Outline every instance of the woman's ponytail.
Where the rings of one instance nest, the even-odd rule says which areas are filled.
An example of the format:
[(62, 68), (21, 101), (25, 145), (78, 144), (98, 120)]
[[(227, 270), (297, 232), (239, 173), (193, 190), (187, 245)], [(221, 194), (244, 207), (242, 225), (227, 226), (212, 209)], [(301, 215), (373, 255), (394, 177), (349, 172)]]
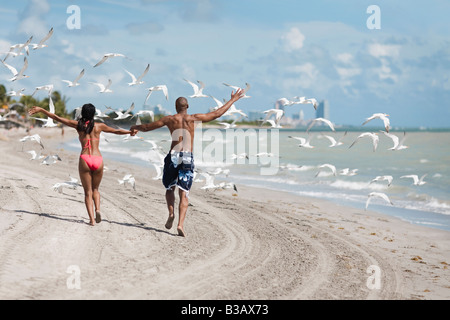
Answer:
[(81, 117), (78, 121), (77, 130), (78, 131), (80, 131), (89, 134), (91, 133), (94, 127), (94, 118), (96, 111), (95, 107), (91, 104), (86, 104), (82, 106)]

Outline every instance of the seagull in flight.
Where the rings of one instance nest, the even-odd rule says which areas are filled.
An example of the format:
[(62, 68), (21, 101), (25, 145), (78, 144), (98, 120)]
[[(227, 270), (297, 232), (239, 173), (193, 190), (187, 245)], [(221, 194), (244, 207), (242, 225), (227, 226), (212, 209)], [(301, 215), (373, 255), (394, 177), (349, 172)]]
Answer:
[(23, 88), (18, 91), (11, 91), (6, 94), (9, 96), (13, 96), (11, 97), (15, 96), (17, 97), (21, 96), (25, 96), (24, 95), (22, 92), (26, 89), (24, 88)]
[(129, 109), (124, 112), (116, 110), (112, 110), (117, 114), (118, 117), (117, 117), (112, 120), (120, 120), (125, 119), (133, 115), (130, 114), (132, 110), (133, 110), (135, 106), (134, 101), (129, 108)]
[(419, 175), (407, 175), (399, 177), (401, 178), (412, 178), (413, 180), (413, 185), (420, 186), (426, 184), (425, 180), (424, 182), (423, 180), (427, 174), (424, 174), (424, 175), (420, 177), (420, 180), (418, 176)]
[(357, 171), (359, 171), (359, 169), (354, 169), (350, 170), (350, 168), (345, 168), (339, 171), (339, 175), (348, 176), (353, 176), (357, 175)]
[[(33, 36), (31, 36), (25, 43), (21, 44), (16, 44), (10, 47), (10, 50), (8, 54), (4, 59), (3, 62), (10, 56), (8, 55), (15, 55), (13, 56), (20, 55), (21, 55), (22, 48), (23, 50), (24, 48), (28, 56), (29, 54), (29, 47), (28, 47), (32, 40)], [(14, 51), (18, 49), (18, 53)]]
[(124, 185), (127, 183), (131, 185), (135, 191), (135, 179), (131, 174), (127, 174), (121, 179), (123, 180), (118, 180), (119, 184)]
[(386, 175), (382, 176), (378, 176), (372, 180), (371, 180), (370, 184), (377, 181), (388, 181), (388, 187), (390, 186), (393, 180), (393, 177), (390, 175)]
[(289, 106), (293, 104), (294, 102), (284, 97), (281, 98), (276, 101), (276, 104), (279, 104), (283, 106)]
[(35, 135), (27, 136), (26, 136), (21, 139), (20, 138), (20, 142), (30, 141), (34, 141), (39, 143), (42, 149), (44, 149), (44, 147), (42, 143), (41, 138), (39, 134), (33, 134)]
[(372, 139), (373, 147), (373, 149), (374, 153), (378, 145), (379, 139), (377, 133), (366, 132), (361, 134), (360, 134), (350, 146), (349, 148), (350, 148), (360, 139), (365, 137), (369, 137)]
[(50, 165), (54, 164), (58, 161), (62, 161), (62, 159), (56, 154), (54, 155), (50, 155), (44, 158), (45, 159), (41, 162), (41, 166), (42, 164), (46, 165)]
[(154, 86), (147, 89), (149, 91), (144, 103), (145, 105), (153, 91), (163, 91), (163, 92), (165, 96), (166, 100), (168, 100), (168, 90), (166, 85), (156, 85), (158, 86)]
[(230, 158), (233, 160), (236, 159), (249, 159), (248, 155), (246, 154), (248, 153), (241, 153), (239, 154), (232, 154)]
[(365, 209), (367, 210), (369, 204), (372, 198), (380, 198), (384, 200), (392, 205), (394, 205), (387, 195), (383, 193), (377, 192), (373, 192), (368, 195), (368, 198), (366, 202)]
[(389, 132), (390, 128), (390, 126), (389, 115), (385, 113), (374, 113), (373, 115), (365, 119), (367, 120), (361, 125), (364, 125), (370, 121), (374, 119), (380, 119), (383, 121), (385, 128), (386, 132)]
[(110, 89), (109, 89), (112, 84), (112, 80), (110, 79), (109, 78), (107, 85), (105, 85), (101, 83), (89, 82), (92, 84), (97, 85), (100, 89), (99, 93), (110, 93), (114, 92)]
[(137, 78), (130, 72), (125, 69), (125, 71), (129, 74), (132, 79), (132, 82), (128, 83), (129, 86), (139, 85), (144, 83), (144, 81), (142, 81), (143, 77), (148, 73), (150, 66), (150, 64), (148, 64), (146, 68), (142, 74)]
[(80, 85), (78, 82), (84, 75), (85, 73), (85, 69), (83, 69), (74, 81), (65, 80), (61, 80), (69, 85), (67, 86), (69, 87), (76, 87)]
[(266, 116), (263, 122), (268, 122), (268, 119), (273, 115), (275, 115), (275, 123), (278, 125), (280, 121), (284, 114), (284, 110), (280, 109), (269, 109), (262, 112), (266, 114)]
[(312, 126), (319, 122), (321, 122), (327, 125), (331, 128), (332, 131), (336, 131), (335, 130), (333, 123), (329, 120), (324, 118), (315, 118), (308, 127), (306, 131), (307, 131), (308, 133)]
[[(42, 126), (45, 127), (55, 127), (58, 125), (56, 124), (55, 124), (52, 118), (48, 117), (47, 119), (41, 118), (33, 118), (40, 121), (44, 122), (46, 123)], [(49, 98), (49, 112), (53, 114), (55, 114), (55, 107), (52, 99), (50, 95)]]
[(35, 150), (30, 150), (26, 152), (31, 155), (31, 156), (30, 160), (34, 160), (39, 159), (39, 160), (44, 158), (44, 156), (42, 156), (39, 152), (39, 156)]
[(81, 185), (76, 178), (70, 177), (70, 181), (68, 181), (60, 183), (56, 183), (56, 184), (52, 186), (53, 191), (57, 191), (60, 193), (62, 193), (64, 187), (65, 188), (75, 189), (80, 186), (82, 186)]
[(109, 116), (103, 112), (98, 108), (96, 108), (96, 112), (95, 117), (96, 119), (109, 118)]
[(231, 123), (224, 122), (220, 122), (218, 123), (224, 126), (224, 129), (228, 129), (235, 128), (237, 126), (236, 123), (237, 122), (243, 119), (245, 117), (242, 115), (239, 117), (234, 119)]
[(3, 60), (2, 62), (11, 72), (13, 75), (13, 77), (8, 80), (12, 82), (26, 78), (30, 77), (26, 75), (24, 75), (24, 71), (28, 68), (28, 61), (26, 57), (24, 59), (24, 64), (19, 73), (16, 68), (12, 67), (13, 66), (6, 64)]
[(52, 27), (46, 36), (37, 44), (30, 44), (33, 46), (33, 50), (42, 49), (40, 48), (48, 47), (48, 45), (44, 44), (53, 34), (54, 29)]
[(293, 97), (298, 100), (295, 100), (291, 101), (291, 104), (312, 104), (315, 110), (317, 110), (318, 103), (316, 99), (314, 98), (310, 98), (306, 99), (305, 97), (300, 97), (296, 96), (298, 97)]
[(3, 62), (6, 61), (6, 60), (10, 55), (14, 57), (21, 56), (19, 55), (23, 55), (25, 54), (21, 52), (17, 53), (13, 51), (8, 51), (10, 52), (1, 52), (0, 54), (6, 54), (5, 58), (2, 60)]
[(194, 83), (186, 79), (183, 79), (191, 85), (194, 91), (194, 94), (189, 97), (191, 98), (208, 97), (210, 96), (203, 94), (203, 90), (205, 86), (205, 85), (202, 81), (198, 80), (197, 81), (200, 85), (200, 87)]
[[(250, 84), (246, 83), (245, 82), (246, 87), (247, 88), (243, 89), (243, 94), (245, 94), (241, 97), (244, 98), (250, 98), (250, 96), (246, 95), (246, 93), (250, 88)], [(240, 87), (232, 85), (226, 83), (222, 83), (226, 86), (233, 88), (236, 93), (239, 89), (241, 89)]]
[(310, 148), (314, 148), (314, 146), (312, 146), (311, 147), (310, 142), (312, 138), (312, 135), (309, 134), (307, 139), (306, 139), (302, 137), (288, 136), (290, 138), (295, 139), (299, 141), (300, 141), (299, 147)]
[(147, 114), (152, 118), (152, 123), (154, 120), (154, 112), (150, 110), (140, 110), (140, 111), (135, 114), (134, 114), (132, 118), (136, 117), (140, 118), (139, 117), (144, 115)]
[(35, 90), (31, 96), (35, 96), (34, 95), (37, 91), (44, 90), (42, 91), (47, 91), (49, 97), (50, 97), (54, 87), (53, 84), (47, 84), (49, 85), (40, 86), (35, 88)]
[(223, 103), (219, 100), (213, 96), (210, 95), (211, 98), (215, 101), (216, 105), (217, 106), (212, 109), (216, 110), (223, 106), (225, 104)]
[(162, 179), (163, 172), (162, 168), (163, 170), (163, 164), (159, 164), (153, 163), (152, 164), (154, 167), (156, 171), (156, 176), (155, 176), (151, 179), (155, 180), (159, 180)]
[(405, 149), (410, 147), (404, 145), (404, 142), (406, 138), (406, 133), (405, 131), (403, 137), (400, 141), (400, 138), (394, 134), (383, 131), (380, 132), (382, 132), (393, 141), (394, 144), (393, 147), (392, 147), (387, 150), (393, 150), (393, 151)]
[(321, 171), (321, 169), (326, 168), (330, 169), (333, 175), (336, 176), (336, 167), (334, 165), (328, 164), (323, 164), (318, 167), (319, 169), (320, 170), (316, 173), (315, 177), (317, 177)]
[(323, 135), (323, 134), (319, 136), (319, 138), (323, 137), (328, 139), (329, 140), (331, 144), (330, 143), (329, 147), (334, 147), (338, 146), (343, 145), (343, 142), (340, 141), (346, 136), (347, 132), (348, 131), (346, 131), (343, 136), (339, 139), (337, 140), (333, 137), (329, 135)]
[(214, 183), (214, 175), (209, 174), (205, 172), (201, 172), (200, 174), (204, 177), (205, 177), (205, 185), (200, 188), (206, 190), (211, 189), (217, 189), (219, 186)]
[[(235, 105), (233, 103), (230, 108), (222, 115), (225, 116), (232, 116), (234, 114), (239, 114), (243, 117), (248, 117), (241, 109), (237, 109)], [(224, 101), (225, 103), (225, 98)]]
[(264, 123), (263, 121), (261, 125), (265, 123), (266, 122), (270, 124), (272, 128), (284, 128), (281, 125), (272, 119), (267, 119), (269, 120), (265, 120)]
[(119, 53), (108, 53), (103, 56), (103, 57), (95, 66), (94, 64), (94, 68), (99, 66), (109, 59), (115, 57), (121, 57), (128, 58), (124, 55)]
[(314, 98), (305, 99), (307, 98), (305, 97), (299, 97), (297, 96), (293, 98), (297, 100), (290, 100), (284, 97), (277, 100), (277, 103), (279, 103), (283, 106), (290, 106), (296, 104), (313, 104), (313, 106), (316, 110), (318, 104), (316, 99)]

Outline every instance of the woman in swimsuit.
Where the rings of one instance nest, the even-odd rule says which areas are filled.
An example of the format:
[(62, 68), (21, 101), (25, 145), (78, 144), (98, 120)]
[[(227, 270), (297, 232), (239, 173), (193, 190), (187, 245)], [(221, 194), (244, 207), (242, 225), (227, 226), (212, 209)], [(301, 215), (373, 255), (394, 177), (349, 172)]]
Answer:
[[(85, 202), (89, 217), (92, 226), (101, 221), (100, 208), (100, 200), (99, 187), (103, 174), (103, 159), (99, 149), (99, 143), (100, 133), (104, 132), (122, 135), (131, 134), (133, 137), (137, 131), (132, 131), (112, 128), (102, 123), (95, 123), (94, 118), (96, 111), (95, 107), (91, 104), (86, 104), (82, 106), (81, 117), (78, 121), (65, 119), (36, 106), (29, 111), (29, 114), (32, 115), (40, 112), (53, 119), (63, 124), (76, 129), (79, 135), (79, 139), (81, 143), (82, 149), (79, 162), (79, 173), (85, 195)], [(95, 217), (94, 214), (94, 205), (95, 207)]]

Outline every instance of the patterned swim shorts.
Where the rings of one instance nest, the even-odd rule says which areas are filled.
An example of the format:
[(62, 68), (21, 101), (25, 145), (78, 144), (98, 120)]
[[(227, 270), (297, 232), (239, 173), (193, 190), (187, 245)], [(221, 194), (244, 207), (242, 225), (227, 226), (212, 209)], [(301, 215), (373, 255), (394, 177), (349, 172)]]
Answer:
[(180, 151), (182, 152), (175, 152), (173, 151), (168, 153), (164, 160), (164, 165), (162, 181), (166, 189), (170, 189), (175, 185), (188, 193), (192, 185), (194, 174), (194, 163), (193, 154), (190, 152)]

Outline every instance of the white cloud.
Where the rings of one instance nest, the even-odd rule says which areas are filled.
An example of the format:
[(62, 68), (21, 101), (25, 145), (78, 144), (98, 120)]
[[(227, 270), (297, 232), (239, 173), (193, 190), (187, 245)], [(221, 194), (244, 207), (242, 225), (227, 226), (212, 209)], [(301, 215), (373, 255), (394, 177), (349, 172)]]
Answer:
[(282, 36), (281, 39), (285, 49), (289, 52), (299, 50), (303, 47), (303, 43), (305, 39), (305, 36), (301, 33), (299, 29), (295, 27), (292, 27), (289, 32)]
[(307, 63), (300, 65), (294, 66), (292, 69), (292, 71), (302, 74), (303, 74), (309, 78), (313, 79), (317, 76), (318, 72), (316, 68), (312, 63), (308, 62)]
[(300, 65), (293, 66), (288, 68), (287, 71), (297, 73), (298, 76), (286, 78), (282, 81), (284, 90), (289, 90), (295, 88), (301, 87), (306, 88), (311, 88), (316, 83), (319, 72), (315, 66), (312, 63), (308, 62), (307, 63)]
[(349, 53), (341, 53), (336, 56), (336, 60), (342, 63), (346, 64), (350, 64), (353, 60), (353, 55)]
[(385, 80), (390, 79), (395, 82), (399, 81), (398, 80), (398, 76), (394, 74), (389, 66), (389, 63), (384, 59), (382, 59), (382, 64), (380, 68), (376, 68), (375, 71), (377, 73), (380, 80)]
[(10, 48), (11, 44), (7, 41), (0, 39), (0, 51), (3, 52), (8, 52)]
[(30, 35), (38, 35), (40, 36), (45, 35), (48, 31), (45, 20), (41, 17), (50, 11), (50, 6), (46, 0), (30, 0), (27, 5), (23, 12), (19, 15), (20, 23), (17, 29), (18, 33), (24, 33)]
[(400, 50), (401, 49), (400, 45), (390, 45), (375, 43), (371, 43), (373, 44), (369, 44), (368, 49), (369, 54), (376, 58), (387, 57), (395, 58), (399, 56)]
[(336, 70), (342, 79), (347, 79), (355, 76), (361, 74), (362, 70), (359, 68), (346, 68), (336, 67)]

